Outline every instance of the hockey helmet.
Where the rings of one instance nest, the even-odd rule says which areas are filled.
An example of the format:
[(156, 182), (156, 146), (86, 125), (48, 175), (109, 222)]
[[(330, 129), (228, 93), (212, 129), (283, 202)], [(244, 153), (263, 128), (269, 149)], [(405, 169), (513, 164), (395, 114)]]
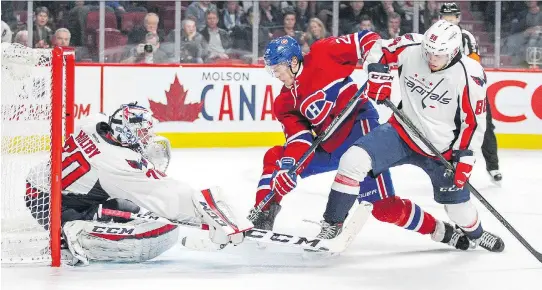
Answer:
[(441, 7), (440, 12), (439, 10), (440, 19), (443, 19), (448, 21), (456, 25), (458, 25), (460, 21), (461, 13), (459, 8), (456, 3), (452, 2), (448, 2), (450, 3), (444, 3)]
[(111, 115), (109, 119), (109, 124), (113, 132), (113, 137), (124, 146), (131, 147), (138, 147), (143, 150), (154, 136), (152, 114), (147, 108), (140, 106), (135, 103), (124, 104)]
[(424, 58), (429, 62), (432, 56), (443, 59), (443, 68), (447, 67), (453, 59), (460, 51), (462, 43), (462, 36), (460, 27), (444, 20), (439, 20), (428, 29), (425, 33), (422, 42), (422, 53)]
[(303, 56), (300, 45), (298, 43), (293, 37), (289, 36), (283, 36), (272, 40), (267, 46), (264, 56), (264, 59), (266, 67), (271, 74), (273, 74), (271, 68), (272, 66), (280, 64), (286, 64), (290, 67), (291, 66), (293, 57), (297, 57), (298, 61), (303, 61)]
[(452, 14), (458, 16), (462, 13), (461, 12), (459, 6), (454, 2), (446, 2), (448, 3), (443, 3), (440, 9), (439, 14), (441, 15), (448, 14)]

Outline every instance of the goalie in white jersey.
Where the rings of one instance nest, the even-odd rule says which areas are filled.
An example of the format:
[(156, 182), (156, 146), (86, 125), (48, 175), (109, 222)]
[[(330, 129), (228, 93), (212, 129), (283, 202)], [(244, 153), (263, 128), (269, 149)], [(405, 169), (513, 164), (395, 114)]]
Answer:
[[(340, 161), (338, 171), (331, 189), (347, 193), (370, 173), (376, 175), (391, 167), (406, 164), (418, 166), (428, 174), (433, 186), (434, 199), (444, 206), (449, 217), (458, 226), (458, 231), (467, 236), (473, 246), (478, 245), (492, 252), (501, 252), (504, 248), (504, 243), (501, 238), (483, 229), (476, 209), (470, 200), (470, 193), (465, 186), (475, 162), (475, 152), (479, 151), (485, 131), (485, 120), (487, 79), (483, 69), (479, 63), (460, 52), (462, 34), (459, 27), (444, 20), (439, 20), (423, 34), (406, 34), (391, 40), (378, 40), (367, 54), (364, 63), (364, 69), (368, 70), (369, 77), (365, 94), (378, 103), (390, 98), (393, 77), (389, 73), (388, 64), (398, 64), (400, 91), (402, 99), (398, 107), (440, 152), (444, 157), (455, 165), (455, 176), (448, 176), (446, 168), (400, 119), (392, 116), (388, 122), (376, 128), (360, 139), (344, 153)], [(391, 223), (407, 213), (396, 212), (391, 205), (388, 218)]]
[[(156, 257), (174, 245), (179, 235), (177, 226), (156, 221), (132, 220), (102, 215), (102, 209), (108, 209), (157, 216), (173, 220), (209, 225), (210, 240), (218, 244), (239, 243), (243, 241), (243, 233), (253, 225), (244, 218), (235, 219), (221, 198), (218, 188), (200, 191), (195, 190), (188, 185), (166, 175), (170, 154), (169, 140), (153, 135), (152, 114), (146, 108), (132, 104), (122, 105), (108, 120), (103, 114), (80, 128), (64, 143), (62, 169), (62, 220), (64, 244), (68, 246), (70, 251), (62, 250), (65, 256), (72, 259), (71, 263), (96, 261), (139, 262)], [(41, 174), (51, 165), (44, 163), (32, 169), (27, 178), (26, 205), (41, 225), (48, 227), (48, 188), (41, 188), (37, 185), (49, 184), (42, 179), (51, 177)]]

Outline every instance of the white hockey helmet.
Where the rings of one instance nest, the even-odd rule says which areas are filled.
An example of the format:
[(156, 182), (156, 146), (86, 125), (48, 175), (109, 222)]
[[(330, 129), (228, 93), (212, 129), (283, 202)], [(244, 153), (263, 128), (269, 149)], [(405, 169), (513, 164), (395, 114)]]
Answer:
[(444, 64), (441, 69), (447, 67), (453, 59), (460, 51), (462, 43), (462, 35), (460, 27), (444, 20), (439, 20), (430, 27), (425, 33), (422, 42), (422, 49), (423, 57), (429, 62), (431, 56), (443, 57), (445, 59), (443, 62)]
[(135, 103), (124, 104), (111, 115), (109, 119), (109, 124), (113, 131), (113, 137), (124, 146), (131, 147), (139, 147), (139, 149), (144, 150), (154, 136), (152, 114), (147, 108), (140, 106)]

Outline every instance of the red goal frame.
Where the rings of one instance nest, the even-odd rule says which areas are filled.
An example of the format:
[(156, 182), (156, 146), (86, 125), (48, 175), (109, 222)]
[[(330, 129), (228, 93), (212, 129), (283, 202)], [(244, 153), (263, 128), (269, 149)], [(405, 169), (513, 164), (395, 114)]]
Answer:
[[(61, 262), (61, 217), (62, 161), (63, 139), (67, 139), (73, 132), (74, 128), (74, 107), (75, 63), (75, 53), (73, 48), (69, 47), (55, 47), (52, 51), (52, 65), (51, 120), (51, 168), (50, 201), (50, 226), (49, 224), (50, 235), (51, 258), (52, 258), (51, 266), (55, 267), (59, 267)], [(65, 103), (65, 111), (63, 106)]]

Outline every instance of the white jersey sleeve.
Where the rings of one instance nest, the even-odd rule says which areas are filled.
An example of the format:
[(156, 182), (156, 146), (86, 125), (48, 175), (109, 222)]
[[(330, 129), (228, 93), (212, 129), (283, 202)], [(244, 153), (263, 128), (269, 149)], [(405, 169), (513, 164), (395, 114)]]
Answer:
[(415, 48), (420, 45), (423, 38), (423, 35), (413, 33), (409, 33), (393, 39), (379, 39), (371, 48), (363, 64), (363, 69), (367, 72), (368, 64), (375, 63), (380, 63), (401, 66), (403, 63), (409, 56)]
[(129, 200), (146, 209), (166, 218), (178, 219), (188, 216), (193, 216), (193, 208), (191, 198), (194, 190), (188, 185), (170, 177), (155, 167), (139, 153), (128, 148), (121, 146), (99, 134), (100, 126), (107, 126), (107, 123), (91, 123), (84, 126), (65, 142), (63, 157), (63, 194), (69, 194), (84, 195), (96, 189), (97, 184), (107, 194), (112, 198), (121, 198)]
[(483, 68), (478, 62), (464, 56), (459, 64), (463, 67), (463, 75), (460, 79), (458, 91), (460, 92), (458, 106), (459, 104), (460, 119), (461, 121), (459, 135), (453, 146), (453, 150), (466, 150), (479, 151), (481, 146), (486, 128), (486, 104), (487, 78)]

